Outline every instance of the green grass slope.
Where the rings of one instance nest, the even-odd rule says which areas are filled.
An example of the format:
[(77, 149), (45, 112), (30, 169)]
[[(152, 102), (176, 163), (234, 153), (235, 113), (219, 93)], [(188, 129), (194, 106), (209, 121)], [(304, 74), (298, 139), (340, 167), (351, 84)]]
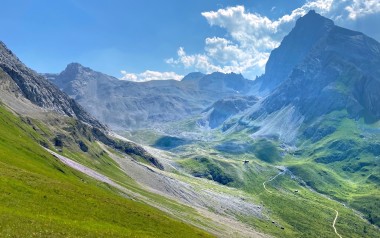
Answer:
[[(286, 162), (294, 173), (305, 181), (307, 185), (322, 193), (326, 194), (350, 206), (363, 213), (366, 219), (371, 223), (380, 227), (380, 162), (379, 158), (380, 154), (380, 128), (378, 124), (368, 124), (363, 122), (363, 120), (355, 120), (347, 118), (345, 112), (335, 112), (326, 116), (312, 135), (305, 139), (296, 156), (289, 156)], [(330, 131), (325, 136), (322, 132), (324, 131)], [(328, 130), (324, 128), (332, 128)]]
[(206, 233), (196, 228), (175, 220), (162, 212), (140, 202), (132, 201), (122, 197), (106, 185), (93, 180), (80, 173), (69, 168), (59, 162), (41, 148), (35, 139), (45, 140), (31, 127), (0, 105), (0, 237), (179, 237), (210, 237)]
[[(227, 186), (234, 187), (251, 195), (254, 200), (264, 207), (270, 220), (246, 216), (239, 217), (239, 219), (257, 230), (275, 237), (337, 237), (332, 226), (335, 216), (335, 210), (339, 212), (335, 227), (342, 237), (378, 237), (380, 233), (379, 229), (374, 226), (378, 212), (378, 194), (379, 190), (376, 184), (376, 178), (378, 167), (374, 162), (373, 156), (365, 156), (367, 152), (362, 153), (359, 160), (354, 157), (352, 169), (357, 170), (356, 165), (365, 162), (359, 174), (346, 169), (347, 161), (337, 161), (327, 164), (316, 162), (316, 159), (329, 156), (328, 147), (333, 152), (346, 149), (340, 148), (347, 145), (351, 151), (355, 145), (349, 135), (358, 136), (360, 141), (360, 133), (356, 133), (352, 125), (353, 120), (332, 123), (323, 127), (334, 126), (334, 130), (328, 135), (324, 135), (314, 141), (300, 145), (300, 151), (286, 151), (274, 142), (267, 140), (250, 141), (242, 131), (227, 135), (219, 141), (204, 142), (183, 147), (180, 155), (182, 159), (177, 162), (183, 170), (194, 176), (206, 178)], [(217, 170), (219, 175), (231, 178), (231, 182), (225, 183), (214, 178), (213, 172)], [(360, 148), (366, 148), (368, 144), (376, 144), (376, 137), (360, 145)], [(338, 138), (348, 140), (349, 142), (341, 144), (336, 142)], [(363, 218), (355, 212), (352, 208), (363, 212)], [(288, 169), (284, 174), (278, 175), (284, 167)], [(232, 153), (224, 148), (237, 148)], [(376, 153), (377, 146), (372, 146), (372, 151)], [(315, 138), (319, 137), (318, 133), (314, 133)], [(243, 147), (250, 150), (239, 150)], [(266, 190), (262, 184), (266, 183)]]

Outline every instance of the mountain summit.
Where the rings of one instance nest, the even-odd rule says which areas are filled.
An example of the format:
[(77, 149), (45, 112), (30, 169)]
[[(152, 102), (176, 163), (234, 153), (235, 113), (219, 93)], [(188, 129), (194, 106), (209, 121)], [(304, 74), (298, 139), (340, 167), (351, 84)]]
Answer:
[(265, 108), (265, 112), (270, 114), (287, 106), (295, 106), (300, 114), (308, 121), (336, 110), (348, 110), (351, 117), (357, 117), (364, 116), (368, 119), (380, 119), (380, 67), (380, 43), (361, 33), (335, 26), (332, 21), (317, 14), (312, 10), (308, 14), (298, 20), (295, 27), (284, 39), (279, 47), (272, 52), (266, 68), (266, 72), (262, 79), (262, 88), (271, 89), (272, 93), (264, 100), (262, 109)]
[(326, 37), (331, 30), (335, 27), (333, 21), (318, 14), (313, 9), (304, 16), (298, 19), (294, 28), (283, 40), (280, 46), (272, 51), (265, 68), (265, 75), (263, 78), (264, 83), (263, 85), (263, 89), (272, 90), (276, 87), (288, 77), (295, 66), (304, 60), (306, 56), (315, 45), (319, 41), (324, 37)]
[[(15, 96), (8, 99), (8, 102), (16, 105), (15, 97), (20, 98), (24, 97), (25, 98), (34, 104), (45, 109), (51, 110), (67, 116), (76, 118), (82, 121), (97, 127), (103, 128), (103, 126), (95, 119), (82, 109), (82, 107), (64, 93), (62, 92), (46, 79), (27, 67), (8, 49), (4, 43), (0, 42), (0, 73), (5, 79), (0, 82), (1, 89)], [(25, 104), (20, 103), (15, 107), (19, 108)]]
[(246, 79), (240, 74), (225, 74), (218, 72), (206, 75), (199, 73), (192, 73), (186, 76), (182, 81), (168, 80), (163, 80), (143, 82), (135, 82), (120, 80), (110, 76), (95, 71), (76, 63), (67, 65), (66, 69), (59, 74), (46, 74), (45, 77), (55, 84), (62, 90), (78, 101), (81, 105), (103, 122), (106, 123), (115, 129), (124, 129), (151, 128), (161, 123), (181, 120), (187, 117), (196, 115), (218, 100), (230, 96), (244, 95), (248, 93), (254, 81)]

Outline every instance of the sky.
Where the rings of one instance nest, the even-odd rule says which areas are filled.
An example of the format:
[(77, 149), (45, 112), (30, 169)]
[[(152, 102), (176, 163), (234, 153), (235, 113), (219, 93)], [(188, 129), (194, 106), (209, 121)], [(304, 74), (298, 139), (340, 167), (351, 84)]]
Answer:
[(196, 71), (207, 73), (218, 71), (226, 73), (233, 72), (243, 74), (246, 78), (253, 79), (265, 72), (265, 64), (271, 51), (279, 45), (282, 39), (293, 27), (297, 19), (312, 9), (324, 16), (333, 19), (337, 25), (362, 32), (380, 41), (380, 0), (374, 0), (230, 0), (134, 0), (19, 0), (2, 0), (0, 19), (0, 38), (26, 65), (40, 73), (58, 73), (64, 70), (68, 63), (77, 62), (98, 71), (114, 76), (123, 80), (140, 81), (170, 79), (179, 80), (188, 73)]

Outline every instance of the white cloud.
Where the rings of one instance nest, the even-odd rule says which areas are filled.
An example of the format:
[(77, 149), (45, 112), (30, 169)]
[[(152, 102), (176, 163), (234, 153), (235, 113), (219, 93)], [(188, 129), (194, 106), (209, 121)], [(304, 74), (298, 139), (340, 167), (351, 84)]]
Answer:
[[(247, 12), (244, 6), (227, 7), (216, 11), (203, 12), (202, 15), (211, 26), (217, 26), (225, 29), (228, 35), (224, 38), (216, 37), (206, 38), (205, 43), (204, 52), (195, 54), (187, 54), (183, 47), (179, 48), (176, 59), (172, 58), (165, 61), (173, 65), (180, 65), (191, 69), (203, 71), (208, 73), (213, 71), (242, 73), (249, 78), (253, 78), (257, 75), (263, 73), (266, 62), (272, 49), (276, 48), (280, 43), (283, 38), (291, 29), (298, 18), (304, 15), (310, 10), (314, 10), (322, 15), (334, 20), (337, 25), (351, 28), (355, 28), (354, 22), (359, 20), (363, 21), (367, 16), (380, 13), (380, 0), (315, 0), (307, 2), (302, 6), (293, 10), (291, 13), (274, 20), (255, 12)], [(379, 35), (380, 35), (380, 30), (377, 30)], [(373, 35), (378, 34), (374, 31)]]
[(127, 71), (123, 70), (119, 72), (123, 75), (120, 79), (121, 80), (125, 80), (137, 82), (144, 82), (154, 80), (166, 80), (171, 79), (180, 81), (184, 76), (183, 75), (179, 75), (174, 72), (163, 72), (147, 70), (144, 72), (136, 74), (134, 73), (128, 73)]
[(348, 17), (353, 20), (355, 20), (358, 18), (373, 14), (380, 12), (380, 1), (376, 0), (368, 0), (364, 1), (358, 0), (353, 0), (351, 5), (347, 5), (345, 9), (348, 13)]

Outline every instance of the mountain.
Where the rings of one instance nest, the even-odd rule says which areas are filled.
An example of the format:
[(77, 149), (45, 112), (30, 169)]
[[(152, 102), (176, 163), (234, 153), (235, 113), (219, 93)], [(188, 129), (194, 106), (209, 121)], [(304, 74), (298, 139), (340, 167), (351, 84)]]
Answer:
[[(0, 85), (1, 101), (14, 111), (23, 116), (29, 117), (33, 119), (37, 119), (47, 126), (48, 124), (55, 133), (50, 133), (50, 139), (60, 150), (64, 147), (63, 144), (74, 146), (78, 146), (82, 151), (87, 152), (88, 148), (85, 142), (91, 143), (96, 140), (116, 149), (124, 152), (134, 157), (145, 160), (158, 168), (163, 169), (162, 165), (151, 155), (142, 148), (136, 144), (131, 142), (119, 141), (113, 138), (108, 135), (108, 128), (88, 113), (73, 99), (59, 89), (44, 77), (38, 74), (24, 65), (4, 44), (0, 42), (0, 74), (1, 78)], [(83, 68), (83, 75), (88, 74), (90, 70)], [(45, 146), (49, 143), (40, 140), (42, 145)], [(75, 122), (68, 120), (71, 117)], [(34, 123), (29, 120), (30, 125)], [(58, 127), (58, 122), (62, 123)]]
[[(316, 191), (332, 197), (364, 213), (367, 220), (374, 224), (380, 225), (380, 211), (377, 207), (380, 201), (379, 187), (380, 183), (379, 157), (380, 129), (379, 125), (380, 117), (380, 43), (362, 33), (336, 26), (332, 21), (310, 10), (310, 12), (298, 20), (293, 30), (286, 36), (277, 49), (273, 50), (266, 67), (266, 73), (255, 82), (260, 85), (262, 95), (266, 95), (244, 112), (242, 116), (225, 121), (219, 128), (225, 135), (222, 145), (213, 145), (217, 149), (222, 148), (225, 153), (227, 148), (248, 148), (239, 153), (254, 153), (258, 159), (283, 166), (290, 170), (293, 176), (300, 178), (306, 185)], [(236, 140), (237, 136), (246, 140)]]
[(334, 26), (334, 24), (332, 20), (322, 17), (313, 10), (306, 15), (298, 20), (294, 28), (282, 41), (280, 46), (272, 51), (265, 67), (265, 73), (263, 77), (259, 78), (259, 81), (263, 81), (261, 88), (261, 90), (267, 90), (271, 91), (281, 84), (291, 73), (295, 66), (304, 60), (316, 43), (322, 39)]
[(198, 72), (193, 72), (191, 73), (190, 73), (183, 78), (182, 81), (186, 81), (199, 80), (205, 76), (205, 74)]
[[(27, 67), (6, 47), (4, 43), (0, 42), (0, 73), (5, 79), (1, 81), (1, 88), (9, 93), (11, 93), (18, 98), (23, 97), (36, 105), (45, 109), (51, 110), (70, 117), (76, 118), (84, 122), (97, 127), (104, 128), (104, 126), (88, 113), (78, 104), (64, 93), (43, 77)], [(10, 99), (9, 102), (14, 104), (13, 99)]]
[[(0, 236), (26, 237), (30, 236), (45, 237), (128, 237), (132, 236), (155, 237), (174, 237), (180, 234), (185, 237), (213, 237), (207, 233), (172, 216), (162, 210), (175, 214), (177, 210), (165, 205), (169, 200), (144, 190), (122, 171), (112, 156), (123, 155), (121, 160), (131, 162), (135, 168), (152, 169), (164, 169), (160, 162), (143, 148), (129, 141), (122, 141), (110, 135), (106, 127), (91, 116), (72, 99), (44, 78), (24, 65), (4, 44), (0, 43), (0, 162), (1, 180), (0, 209), (2, 218), (0, 220)], [(170, 200), (170, 206), (184, 206)]]
[[(348, 208), (358, 210), (368, 222), (380, 226), (380, 160), (380, 118), (379, 114), (380, 100), (380, 43), (362, 33), (336, 26), (334, 22), (310, 10), (310, 12), (298, 20), (290, 33), (284, 38), (279, 47), (272, 52), (267, 63), (265, 74), (254, 81), (251, 92), (258, 93), (226, 97), (218, 100), (203, 110), (201, 114), (183, 123), (171, 124), (172, 129), (169, 134), (162, 137), (157, 136), (156, 142), (163, 142), (173, 146), (161, 147), (184, 157), (179, 163), (184, 169), (194, 176), (209, 179), (220, 183), (250, 191), (256, 195), (261, 192), (254, 189), (269, 182), (276, 188), (269, 198), (258, 195), (261, 199), (274, 201), (270, 206), (275, 211), (276, 204), (299, 203), (307, 190), (319, 196), (318, 200), (323, 201), (325, 195)], [(259, 177), (265, 172), (257, 170), (249, 171), (245, 168), (237, 169), (236, 161), (242, 161), (253, 166), (264, 163), (280, 170), (259, 183)], [(285, 211), (290, 206), (281, 205), (278, 209), (287, 223), (293, 211)], [(197, 80), (197, 74), (191, 76), (186, 80)], [(142, 135), (141, 138), (149, 138), (153, 135)], [(294, 221), (293, 226), (298, 227), (300, 223)], [(373, 237), (366, 234), (366, 227), (362, 236)], [(315, 225), (309, 224), (307, 230)]]
[(72, 97), (75, 97), (75, 95), (82, 95), (86, 92), (79, 91), (88, 84), (95, 78), (99, 80), (99, 82), (117, 82), (119, 79), (91, 70), (90, 68), (84, 67), (78, 63), (72, 63), (67, 65), (66, 69), (60, 74), (46, 74), (45, 76), (62, 90)]
[[(303, 123), (308, 124), (320, 117), (335, 111), (346, 110), (350, 118), (358, 118), (363, 117), (368, 121), (376, 121), (380, 119), (380, 98), (378, 92), (380, 88), (380, 70), (378, 66), (380, 62), (380, 44), (374, 40), (361, 33), (335, 26), (332, 21), (317, 14), (312, 10), (308, 14), (298, 20), (294, 29), (284, 39), (279, 47), (273, 51), (266, 67), (266, 71), (261, 83), (263, 89), (273, 89), (265, 99), (260, 102), (260, 106), (247, 116), (248, 121), (253, 121), (266, 115), (266, 122), (258, 122), (263, 128), (255, 134), (280, 136), (287, 142), (295, 142), (296, 132)], [(280, 110), (283, 116), (288, 114), (287, 128), (278, 128), (282, 126), (269, 118), (273, 118)]]
[(75, 63), (68, 65), (66, 69), (57, 75), (51, 74), (44, 74), (48, 79), (81, 104), (87, 110), (100, 120), (115, 129), (124, 129), (153, 128), (163, 123), (177, 121), (198, 114), (217, 100), (221, 99), (228, 96), (243, 95), (247, 94), (253, 82), (244, 78), (238, 74), (229, 74), (215, 73), (207, 75), (199, 73), (192, 73), (186, 76), (182, 81), (168, 80), (141, 82), (132, 82), (119, 80), (115, 78), (95, 71)]
[[(265, 74), (254, 81), (250, 81), (238, 74), (214, 74), (191, 73), (179, 81), (170, 80), (139, 83), (118, 80), (75, 63), (71, 64), (60, 74), (43, 75), (68, 94), (103, 122), (110, 122), (113, 129), (136, 130), (125, 133), (130, 139), (142, 141), (145, 146), (141, 146), (93, 124), (89, 120), (85, 123), (63, 109), (68, 97), (62, 92), (62, 106), (59, 99), (49, 99), (55, 87), (30, 70), (22, 70), (21, 63), (13, 70), (27, 72), (22, 76), (1, 71), (0, 80), (0, 163), (1, 180), (0, 210), (6, 219), (0, 219), (0, 225), (7, 228), (0, 231), (0, 236), (24, 237), (35, 233), (40, 236), (109, 237), (141, 236), (145, 237), (208, 237), (198, 227), (221, 237), (266, 237), (263, 233), (276, 237), (378, 237), (380, 220), (380, 163), (380, 123), (378, 115), (378, 43), (362, 34), (338, 27), (330, 20), (311, 11), (298, 20), (294, 28), (270, 57)], [(25, 80), (31, 89), (24, 93), (19, 85), (25, 85)], [(8, 57), (3, 64), (8, 66), (14, 58)], [(55, 157), (41, 147), (54, 150)]]

